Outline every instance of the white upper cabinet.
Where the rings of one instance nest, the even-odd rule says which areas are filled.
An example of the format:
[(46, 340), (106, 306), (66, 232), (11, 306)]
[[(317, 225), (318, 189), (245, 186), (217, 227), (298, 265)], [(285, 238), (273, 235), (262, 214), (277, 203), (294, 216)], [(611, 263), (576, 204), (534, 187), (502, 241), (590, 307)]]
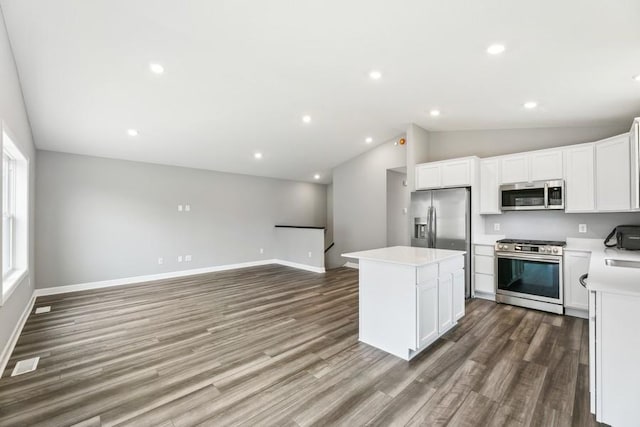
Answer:
[(420, 189), (441, 188), (441, 166), (438, 164), (434, 165), (425, 164), (416, 166), (416, 189)]
[(416, 190), (432, 189), (452, 187), (456, 187), (471, 186), (473, 182), (473, 175), (477, 158), (466, 158), (447, 161), (443, 161), (421, 164), (416, 166)]
[(501, 212), (500, 208), (499, 191), (500, 180), (499, 171), (499, 159), (484, 159), (480, 161), (480, 214), (500, 214)]
[(531, 153), (530, 158), (530, 175), (529, 180), (532, 181), (555, 180), (562, 179), (563, 175), (563, 151), (559, 149), (552, 150)]
[(520, 155), (503, 156), (500, 160), (501, 183), (512, 183), (525, 182), (529, 181), (529, 156), (525, 154)]
[(640, 175), (640, 118), (636, 118), (633, 123), (629, 136), (631, 149), (631, 210), (640, 210), (640, 181), (639, 183)]
[(593, 211), (595, 208), (594, 144), (584, 144), (565, 150), (565, 195), (566, 193), (565, 208), (565, 212), (586, 212)]
[(618, 136), (606, 139), (595, 143), (596, 185), (596, 209), (599, 211), (621, 211), (630, 210), (631, 204), (630, 154), (629, 134), (624, 134)]

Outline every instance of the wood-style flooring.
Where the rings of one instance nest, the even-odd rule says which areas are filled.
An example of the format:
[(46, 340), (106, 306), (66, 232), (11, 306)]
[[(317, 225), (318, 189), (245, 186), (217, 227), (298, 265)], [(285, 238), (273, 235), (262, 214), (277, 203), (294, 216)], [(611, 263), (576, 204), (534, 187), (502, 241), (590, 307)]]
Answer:
[[(467, 314), (451, 332), (410, 363), (358, 342), (358, 270), (342, 268), (321, 275), (280, 266), (265, 266), (106, 289), (40, 297), (35, 306), (52, 305), (52, 313), (30, 315), (0, 383), (0, 426), (89, 426), (112, 425), (171, 427), (244, 425), (249, 426), (369, 425), (534, 426), (596, 426), (589, 412), (588, 383), (588, 332), (587, 321), (478, 300), (467, 302)], [(38, 370), (21, 376), (9, 377), (16, 361), (40, 355)]]

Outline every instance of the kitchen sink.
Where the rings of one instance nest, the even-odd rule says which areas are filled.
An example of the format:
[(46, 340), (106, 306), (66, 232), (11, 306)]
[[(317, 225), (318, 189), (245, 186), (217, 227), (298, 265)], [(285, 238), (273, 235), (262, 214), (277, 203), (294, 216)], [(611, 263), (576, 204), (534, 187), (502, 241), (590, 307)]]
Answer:
[(640, 261), (627, 260), (613, 259), (605, 259), (605, 264), (609, 266), (617, 267), (636, 268), (640, 268)]

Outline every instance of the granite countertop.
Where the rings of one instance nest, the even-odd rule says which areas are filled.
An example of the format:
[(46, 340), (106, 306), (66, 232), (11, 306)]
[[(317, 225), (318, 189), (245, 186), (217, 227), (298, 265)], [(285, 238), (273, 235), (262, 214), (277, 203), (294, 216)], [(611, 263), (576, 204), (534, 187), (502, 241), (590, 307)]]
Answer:
[(467, 252), (461, 251), (403, 246), (395, 246), (370, 250), (342, 254), (343, 257), (373, 261), (377, 261), (418, 267), (439, 262), (443, 260), (463, 255)]

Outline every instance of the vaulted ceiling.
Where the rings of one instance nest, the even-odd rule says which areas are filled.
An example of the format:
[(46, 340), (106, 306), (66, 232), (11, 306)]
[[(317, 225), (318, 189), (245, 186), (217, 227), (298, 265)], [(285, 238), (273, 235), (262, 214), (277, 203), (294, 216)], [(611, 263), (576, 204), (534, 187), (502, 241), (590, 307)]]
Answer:
[[(443, 1), (439, 0), (323, 0), (252, 0), (0, 0), (15, 56), (36, 144), (41, 149), (310, 181), (317, 172), (325, 183), (332, 167), (404, 132), (412, 121), (429, 130), (488, 129), (622, 124), (640, 113), (640, 82), (631, 77), (640, 74), (640, 2), (636, 0)], [(502, 43), (506, 50), (497, 56), (487, 53), (488, 45)], [(157, 75), (150, 70), (150, 63), (161, 64), (165, 72)], [(537, 108), (523, 108), (527, 101), (537, 101)], [(382, 74), (376, 81), (369, 76), (374, 69)], [(138, 136), (127, 135), (127, 129), (136, 129)], [(429, 114), (434, 108), (441, 112), (436, 118)], [(304, 114), (311, 117), (309, 124), (302, 121)]]

